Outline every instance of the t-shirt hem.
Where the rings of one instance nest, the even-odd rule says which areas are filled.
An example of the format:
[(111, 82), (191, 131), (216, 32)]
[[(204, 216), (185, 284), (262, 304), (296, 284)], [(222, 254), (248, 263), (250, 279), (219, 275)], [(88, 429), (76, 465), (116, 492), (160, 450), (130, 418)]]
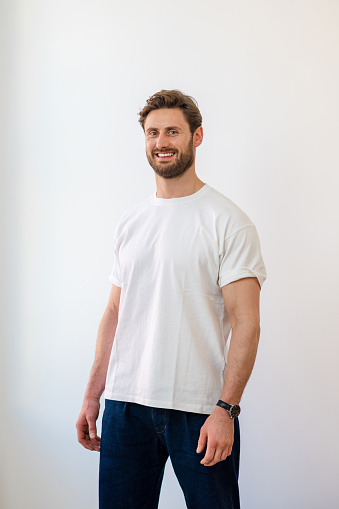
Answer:
[(210, 415), (215, 408), (216, 404), (211, 405), (197, 404), (193, 403), (172, 401), (164, 400), (158, 400), (145, 398), (138, 396), (132, 396), (115, 394), (105, 390), (104, 395), (104, 399), (114, 400), (139, 404), (151, 407), (169, 409), (177, 410), (195, 413)]
[(121, 288), (122, 286), (122, 285), (117, 279), (112, 276), (109, 276), (108, 279), (108, 281), (117, 286)]
[(244, 278), (251, 277), (255, 277), (257, 278), (261, 288), (266, 278), (265, 276), (259, 273), (253, 271), (247, 270), (248, 271), (244, 271), (237, 273), (235, 273), (227, 277), (223, 277), (219, 282), (219, 286), (222, 287), (230, 283)]

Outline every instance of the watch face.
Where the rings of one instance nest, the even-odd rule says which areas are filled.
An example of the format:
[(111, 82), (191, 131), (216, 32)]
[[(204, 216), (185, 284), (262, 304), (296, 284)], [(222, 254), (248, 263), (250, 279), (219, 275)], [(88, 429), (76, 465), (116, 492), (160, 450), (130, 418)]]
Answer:
[(230, 410), (232, 417), (233, 418), (238, 417), (240, 413), (240, 406), (236, 405), (233, 405)]

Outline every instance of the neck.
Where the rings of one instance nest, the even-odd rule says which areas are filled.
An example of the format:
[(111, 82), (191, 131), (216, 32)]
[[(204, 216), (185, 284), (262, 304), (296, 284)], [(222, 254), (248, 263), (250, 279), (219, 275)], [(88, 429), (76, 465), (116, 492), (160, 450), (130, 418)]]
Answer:
[(156, 180), (156, 196), (159, 198), (164, 198), (168, 199), (181, 197), (188, 196), (195, 193), (206, 184), (200, 180), (195, 173), (192, 175), (181, 175), (180, 177), (172, 179), (166, 179), (155, 174)]

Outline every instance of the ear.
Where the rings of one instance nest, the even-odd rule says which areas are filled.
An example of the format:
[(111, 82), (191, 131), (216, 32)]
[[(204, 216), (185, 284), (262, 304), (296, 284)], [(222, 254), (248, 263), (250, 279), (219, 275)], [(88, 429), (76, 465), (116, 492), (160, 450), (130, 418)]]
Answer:
[(199, 126), (194, 133), (193, 138), (193, 145), (195, 148), (199, 146), (202, 143), (203, 139), (203, 130), (202, 126)]

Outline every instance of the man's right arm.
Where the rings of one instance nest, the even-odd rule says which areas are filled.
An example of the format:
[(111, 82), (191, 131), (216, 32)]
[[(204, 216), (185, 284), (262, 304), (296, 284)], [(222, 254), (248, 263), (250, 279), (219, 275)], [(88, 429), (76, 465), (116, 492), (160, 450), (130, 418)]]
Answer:
[(108, 366), (112, 347), (118, 321), (118, 317), (121, 289), (113, 283), (108, 303), (100, 323), (97, 339), (96, 346), (95, 358), (86, 390), (82, 407), (76, 424), (78, 440), (86, 449), (100, 451), (100, 437), (97, 436), (96, 423), (99, 414), (100, 402), (100, 398), (104, 390)]

